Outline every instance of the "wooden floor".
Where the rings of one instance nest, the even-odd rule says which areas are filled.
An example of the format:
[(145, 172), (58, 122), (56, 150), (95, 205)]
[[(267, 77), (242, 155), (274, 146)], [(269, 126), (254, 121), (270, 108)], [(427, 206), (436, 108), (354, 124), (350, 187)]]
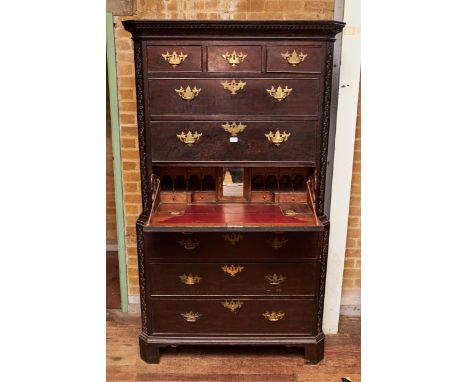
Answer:
[(184, 346), (162, 349), (160, 365), (148, 365), (139, 358), (138, 341), (140, 326), (139, 318), (108, 312), (107, 331), (107, 381), (153, 381), (176, 382), (194, 381), (201, 382), (235, 382), (342, 382), (342, 377), (348, 377), (353, 382), (360, 381), (360, 318), (343, 317), (340, 321), (340, 334), (326, 337), (325, 358), (319, 365), (303, 365), (303, 349), (280, 347), (230, 347)]

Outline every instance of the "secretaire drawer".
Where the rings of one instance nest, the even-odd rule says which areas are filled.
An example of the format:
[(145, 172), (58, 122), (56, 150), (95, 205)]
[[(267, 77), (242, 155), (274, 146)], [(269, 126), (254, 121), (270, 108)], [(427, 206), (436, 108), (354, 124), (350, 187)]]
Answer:
[(209, 72), (261, 72), (261, 46), (250, 46), (228, 45), (226, 46), (208, 46), (207, 51), (208, 63), (207, 67)]
[(286, 46), (271, 46), (267, 47), (267, 72), (285, 72), (308, 73), (318, 73), (322, 72), (323, 58), (323, 48), (321, 44), (316, 45)]
[[(316, 141), (317, 131), (317, 121), (291, 121), (287, 122), (229, 121), (207, 122), (191, 121), (189, 122), (151, 122), (152, 161), (160, 164), (178, 161), (191, 162), (216, 162), (223, 161), (246, 162), (250, 161), (269, 162), (299, 162), (311, 165), (315, 164), (318, 150)], [(229, 130), (238, 130), (241, 124), (242, 132), (237, 131), (234, 140)]]
[(154, 72), (202, 72), (202, 62), (201, 55), (202, 49), (201, 45), (195, 46), (162, 45), (161, 45), (152, 45), (147, 47), (147, 69), (149, 73)]
[(315, 304), (313, 299), (247, 299), (234, 296), (224, 299), (151, 299), (149, 307), (150, 315), (150, 331), (154, 334), (160, 333), (165, 334), (173, 333), (182, 334), (243, 334), (310, 335), (316, 333), (316, 321)]
[(320, 240), (322, 236), (322, 232), (260, 232), (256, 233), (244, 232), (228, 232), (208, 233), (202, 232), (190, 233), (166, 232), (162, 233), (150, 232), (144, 232), (144, 245), (147, 258), (162, 261), (184, 261), (197, 262), (216, 259), (230, 261), (238, 260), (257, 261), (292, 261), (296, 259), (318, 259), (320, 255)]
[(313, 295), (317, 284), (317, 278), (319, 269), (318, 262), (310, 263), (253, 263), (225, 262), (223, 263), (148, 263), (149, 289), (151, 295), (269, 295)]
[(316, 78), (301, 79), (279, 78), (265, 78), (261, 79), (241, 78), (196, 79), (192, 78), (173, 78), (169, 79), (149, 79), (149, 105), (151, 116), (210, 115), (214, 114), (235, 115), (274, 115), (297, 116), (317, 115), (319, 107), (319, 90), (320, 80)]

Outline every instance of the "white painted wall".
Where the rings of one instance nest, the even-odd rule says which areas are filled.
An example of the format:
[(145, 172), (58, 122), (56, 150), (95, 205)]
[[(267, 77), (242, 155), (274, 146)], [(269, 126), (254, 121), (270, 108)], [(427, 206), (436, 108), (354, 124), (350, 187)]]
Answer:
[(330, 239), (324, 309), (323, 330), (325, 334), (337, 334), (340, 310), (342, 282), (346, 244), (347, 229), (352, 173), (355, 134), (360, 74), (360, 0), (345, 0), (344, 13), (344, 21), (346, 26), (343, 32), (337, 118), (331, 201), (330, 220)]

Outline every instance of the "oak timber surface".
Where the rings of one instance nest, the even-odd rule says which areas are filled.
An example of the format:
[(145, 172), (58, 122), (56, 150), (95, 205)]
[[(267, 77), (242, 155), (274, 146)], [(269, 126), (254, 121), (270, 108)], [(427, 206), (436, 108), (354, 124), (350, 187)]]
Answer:
[(327, 336), (325, 343), (325, 359), (316, 365), (304, 365), (302, 348), (273, 347), (219, 346), (183, 346), (162, 349), (160, 365), (147, 364), (139, 358), (138, 342), (134, 340), (140, 332), (140, 321), (139, 316), (133, 318), (118, 318), (109, 313), (107, 324), (107, 382), (152, 381), (179, 382), (185, 381), (222, 382), (233, 382), (237, 381), (250, 382), (341, 382), (341, 377), (347, 376), (354, 382), (360, 382), (360, 318), (341, 317), (339, 334)]

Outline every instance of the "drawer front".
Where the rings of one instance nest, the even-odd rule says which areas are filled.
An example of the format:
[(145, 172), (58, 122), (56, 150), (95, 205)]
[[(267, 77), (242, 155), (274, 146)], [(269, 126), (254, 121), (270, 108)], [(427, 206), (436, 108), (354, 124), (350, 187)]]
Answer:
[(201, 58), (202, 46), (186, 46), (164, 45), (147, 46), (147, 69), (149, 73), (154, 72), (202, 72), (202, 62)]
[(154, 334), (226, 334), (248, 334), (307, 335), (316, 334), (316, 319), (314, 303), (313, 299), (246, 299), (232, 297), (223, 299), (150, 299), (150, 331)]
[(261, 72), (261, 46), (246, 46), (231, 45), (227, 46), (207, 46), (208, 66), (208, 72)]
[[(319, 108), (319, 79), (293, 79), (275, 78), (263, 79), (237, 78), (231, 87), (232, 78), (206, 79), (189, 79), (182, 78), (178, 79), (149, 79), (150, 109), (151, 116), (172, 115), (176, 116), (185, 115), (212, 115), (213, 113), (227, 115), (274, 115), (297, 116), (317, 115)], [(287, 96), (286, 87), (291, 90)], [(273, 97), (266, 90), (272, 90)], [(276, 97), (284, 97), (280, 102)]]
[(188, 261), (195, 262), (215, 259), (229, 261), (239, 260), (256, 261), (260, 260), (273, 261), (292, 261), (296, 259), (318, 259), (320, 255), (320, 240), (323, 234), (319, 232), (302, 233), (296, 232), (275, 233), (271, 232), (251, 233), (222, 232), (216, 233), (182, 233), (170, 232), (164, 233), (144, 232), (144, 238), (145, 256), (149, 259), (158, 259), (158, 261)]
[(314, 45), (312, 46), (272, 46), (267, 48), (267, 72), (286, 72), (309, 73), (318, 73), (322, 72), (323, 58), (323, 49), (321, 45)]
[(151, 296), (170, 295), (309, 295), (314, 295), (319, 268), (317, 263), (255, 263), (222, 262), (218, 263), (148, 263), (150, 290)]
[[(228, 122), (230, 127), (237, 128), (241, 122), (227, 121), (207, 122), (192, 121), (190, 122), (151, 122), (152, 160), (161, 164), (175, 161), (192, 162), (217, 162), (222, 161), (245, 162), (249, 161), (288, 162), (299, 162), (312, 165), (316, 162), (317, 148), (316, 144), (317, 122), (313, 121), (262, 122), (242, 121), (245, 130), (237, 135), (236, 142), (231, 142), (231, 134), (223, 129)], [(190, 140), (189, 131), (192, 135), (196, 133), (201, 134), (195, 142)], [(266, 137), (271, 132), (272, 137)]]

